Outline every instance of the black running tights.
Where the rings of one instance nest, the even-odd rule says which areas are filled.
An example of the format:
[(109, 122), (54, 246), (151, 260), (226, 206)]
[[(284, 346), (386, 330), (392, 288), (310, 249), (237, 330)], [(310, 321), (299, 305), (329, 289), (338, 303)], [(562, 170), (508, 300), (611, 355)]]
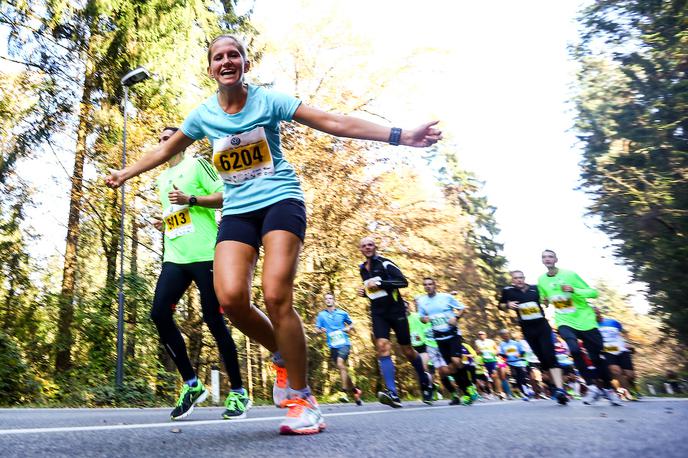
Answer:
[(151, 313), (151, 317), (157, 328), (162, 344), (174, 361), (183, 379), (188, 380), (195, 378), (195, 373), (188, 356), (185, 342), (174, 320), (173, 315), (176, 305), (193, 281), (199, 289), (203, 319), (214, 337), (233, 389), (240, 389), (243, 384), (238, 359), (236, 346), (227, 327), (214, 290), (213, 283), (212, 261), (184, 264), (179, 264), (168, 262), (163, 263), (162, 269), (157, 283)]

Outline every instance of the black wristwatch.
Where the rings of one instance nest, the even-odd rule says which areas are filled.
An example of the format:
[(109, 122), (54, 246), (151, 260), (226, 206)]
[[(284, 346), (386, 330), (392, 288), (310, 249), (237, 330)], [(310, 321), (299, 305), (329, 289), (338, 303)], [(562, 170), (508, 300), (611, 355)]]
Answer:
[(193, 195), (191, 195), (189, 199), (189, 206), (192, 206), (197, 205), (197, 197)]

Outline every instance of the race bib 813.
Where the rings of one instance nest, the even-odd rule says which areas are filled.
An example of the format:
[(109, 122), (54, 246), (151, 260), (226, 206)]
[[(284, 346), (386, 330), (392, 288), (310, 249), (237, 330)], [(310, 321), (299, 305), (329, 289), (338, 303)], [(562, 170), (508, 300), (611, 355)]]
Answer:
[(173, 239), (186, 234), (193, 233), (195, 229), (191, 217), (188, 206), (184, 205), (175, 205), (173, 204), (164, 211), (163, 217), (165, 228), (165, 233), (169, 239)]

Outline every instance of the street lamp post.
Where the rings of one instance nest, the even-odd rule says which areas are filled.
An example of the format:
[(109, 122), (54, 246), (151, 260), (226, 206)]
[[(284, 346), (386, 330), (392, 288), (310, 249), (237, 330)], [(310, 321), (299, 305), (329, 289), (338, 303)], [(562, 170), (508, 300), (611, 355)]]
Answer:
[[(120, 272), (118, 296), (117, 346), (116, 381), (117, 387), (121, 387), (123, 381), (124, 337), (124, 236), (125, 214), (125, 184), (121, 185), (121, 213), (120, 236)], [(124, 89), (123, 130), (122, 168), (126, 167), (127, 110), (128, 106), (128, 91), (130, 87), (149, 78), (150, 74), (144, 67), (138, 67), (125, 75), (121, 80)]]

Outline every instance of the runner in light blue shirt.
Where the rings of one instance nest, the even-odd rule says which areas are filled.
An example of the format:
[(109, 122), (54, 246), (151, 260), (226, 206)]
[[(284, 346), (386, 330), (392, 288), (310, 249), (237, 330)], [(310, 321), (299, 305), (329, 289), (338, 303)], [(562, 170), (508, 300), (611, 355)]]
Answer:
[[(344, 391), (352, 394), (357, 405), (362, 405), (361, 396), (361, 390), (354, 386), (347, 367), (347, 362), (351, 347), (350, 340), (348, 334), (353, 328), (353, 323), (348, 313), (336, 307), (335, 298), (332, 293), (327, 293), (324, 297), (326, 305), (326, 309), (322, 311), (317, 315), (316, 322), (316, 330), (327, 335), (327, 343), (330, 350), (332, 360), (339, 370), (342, 381), (342, 387)], [(347, 398), (344, 402), (349, 402)]]
[(470, 404), (478, 397), (477, 391), (470, 378), (467, 366), (463, 364), (462, 339), (458, 323), (466, 308), (466, 307), (451, 294), (437, 292), (437, 286), (435, 280), (431, 277), (427, 277), (422, 280), (426, 295), (417, 297), (418, 311), (422, 322), (431, 324), (432, 332), (442, 358), (448, 364), (440, 369), (440, 375), (445, 376), (452, 375), (463, 394), (460, 401), (466, 404)]

